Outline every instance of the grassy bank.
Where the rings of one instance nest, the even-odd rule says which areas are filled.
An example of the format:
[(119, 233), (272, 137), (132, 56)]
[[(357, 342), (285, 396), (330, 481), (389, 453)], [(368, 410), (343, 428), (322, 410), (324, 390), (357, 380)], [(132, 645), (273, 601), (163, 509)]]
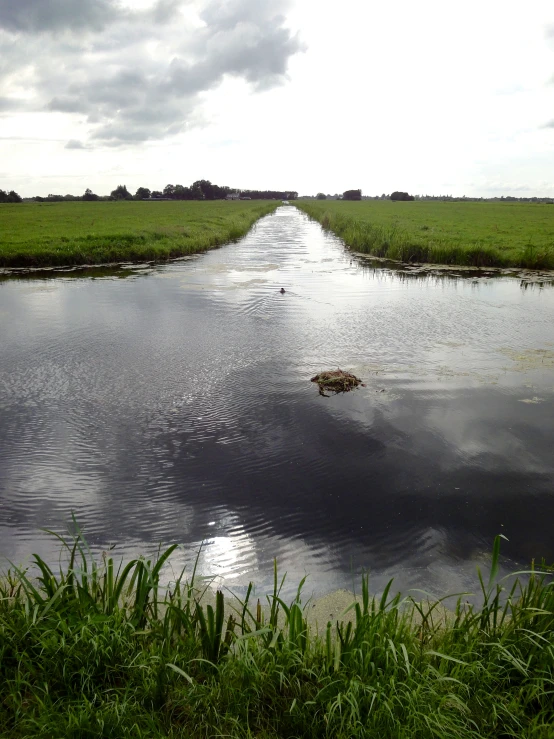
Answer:
[(56, 574), (37, 556), (38, 580), (16, 570), (3, 578), (0, 600), (0, 735), (5, 739), (25, 737), (221, 737), (461, 737), (551, 737), (554, 724), (554, 593), (549, 575), (537, 574), (523, 584), (505, 581), (506, 591), (496, 581), (499, 539), (495, 543), (490, 574), (482, 584), (484, 604), (476, 610), (459, 602), (448, 621), (437, 616), (438, 605), (411, 604), (388, 590), (377, 600), (369, 596), (367, 580), (362, 581), (361, 597), (351, 612), (352, 623), (324, 624), (319, 635), (309, 628), (299, 597), (291, 605), (282, 602), (277, 574), (265, 614), (250, 595), (230, 612), (219, 592), (212, 605), (200, 605), (198, 585), (182, 576), (166, 590), (159, 585), (161, 569), (174, 548), (169, 548), (155, 561), (136, 560), (117, 570), (109, 556), (95, 565), (82, 538), (65, 542), (66, 565)]
[(129, 261), (163, 260), (202, 251), (242, 237), (260, 217), (272, 211), (280, 204), (276, 201), (205, 201), (162, 201), (158, 202), (119, 201), (115, 202), (75, 202), (6, 204), (0, 205), (0, 267), (64, 266)]
[(554, 205), (545, 204), (415, 201), (409, 202), (375, 201), (350, 202), (342, 201), (296, 201), (295, 205), (339, 236), (354, 250), (379, 257), (408, 262), (428, 262), (441, 264), (554, 269)]

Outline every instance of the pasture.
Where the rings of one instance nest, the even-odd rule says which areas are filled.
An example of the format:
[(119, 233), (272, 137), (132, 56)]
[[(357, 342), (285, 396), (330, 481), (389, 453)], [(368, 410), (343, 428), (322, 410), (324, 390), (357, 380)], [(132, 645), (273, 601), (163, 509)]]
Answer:
[(159, 201), (155, 202), (133, 201), (102, 201), (98, 202), (73, 202), (0, 204), (0, 267), (26, 267), (61, 266), (110, 263), (114, 262), (164, 260), (206, 250), (241, 237), (246, 233), (257, 219), (275, 209), (280, 203), (276, 201)]
[(329, 201), (299, 201), (295, 203), (300, 209), (342, 238), (352, 250), (379, 257), (407, 262), (425, 262), (483, 267), (520, 267), (536, 269), (554, 269), (554, 205), (528, 203), (424, 201), (395, 202), (388, 200), (372, 200), (356, 202)]

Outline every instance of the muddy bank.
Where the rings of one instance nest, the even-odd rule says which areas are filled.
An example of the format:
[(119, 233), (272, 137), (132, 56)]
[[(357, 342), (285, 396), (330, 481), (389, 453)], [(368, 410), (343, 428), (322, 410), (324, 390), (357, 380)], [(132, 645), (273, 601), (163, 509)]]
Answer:
[(409, 263), (352, 251), (352, 255), (366, 265), (370, 265), (380, 268), (387, 268), (399, 274), (446, 277), (472, 279), (480, 279), (506, 277), (517, 279), (523, 283), (536, 284), (554, 285), (554, 270), (536, 270), (514, 267), (480, 267), (461, 265), (451, 265), (417, 262)]

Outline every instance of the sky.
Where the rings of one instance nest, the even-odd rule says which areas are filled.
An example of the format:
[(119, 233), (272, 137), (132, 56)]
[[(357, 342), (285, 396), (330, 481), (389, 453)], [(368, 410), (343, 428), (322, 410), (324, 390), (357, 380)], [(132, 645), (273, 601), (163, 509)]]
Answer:
[(360, 187), (366, 196), (403, 190), (418, 194), (554, 196), (554, 3), (550, 1), (467, 0), (462, 4), (431, 0), (385, 2), (368, 0), (107, 0), (0, 0), (0, 187), (23, 195), (82, 194), (87, 187), (102, 195), (124, 183), (132, 193), (140, 186), (161, 190), (167, 183), (189, 185), (198, 178), (242, 189), (296, 190), (301, 194), (334, 193)]

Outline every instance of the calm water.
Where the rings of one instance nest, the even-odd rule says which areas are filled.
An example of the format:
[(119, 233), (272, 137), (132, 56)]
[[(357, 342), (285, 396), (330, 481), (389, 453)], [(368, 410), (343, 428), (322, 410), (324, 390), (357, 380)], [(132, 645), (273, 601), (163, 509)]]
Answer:
[[(375, 589), (394, 574), (400, 587), (417, 586), (439, 591), (466, 587), (497, 533), (504, 533), (505, 567), (524, 565), (533, 557), (554, 561), (554, 433), (552, 419), (554, 392), (554, 288), (523, 284), (515, 278), (466, 278), (413, 275), (375, 266), (346, 252), (340, 242), (292, 207), (284, 207), (262, 220), (242, 242), (168, 265), (140, 268), (113, 275), (6, 280), (0, 283), (0, 557), (22, 562), (34, 551), (55, 561), (57, 549), (40, 528), (65, 531), (73, 511), (95, 548), (102, 550), (115, 543), (123, 556), (154, 550), (159, 542), (184, 544), (176, 564), (189, 560), (202, 541), (201, 571), (220, 576), (238, 591), (253, 577), (263, 590), (269, 579), (274, 556), (293, 583), (308, 572), (312, 589), (320, 593), (351, 584), (353, 573), (370, 568)], [(351, 393), (324, 399), (309, 380), (317, 371), (339, 367), (355, 371), (367, 384)]]

